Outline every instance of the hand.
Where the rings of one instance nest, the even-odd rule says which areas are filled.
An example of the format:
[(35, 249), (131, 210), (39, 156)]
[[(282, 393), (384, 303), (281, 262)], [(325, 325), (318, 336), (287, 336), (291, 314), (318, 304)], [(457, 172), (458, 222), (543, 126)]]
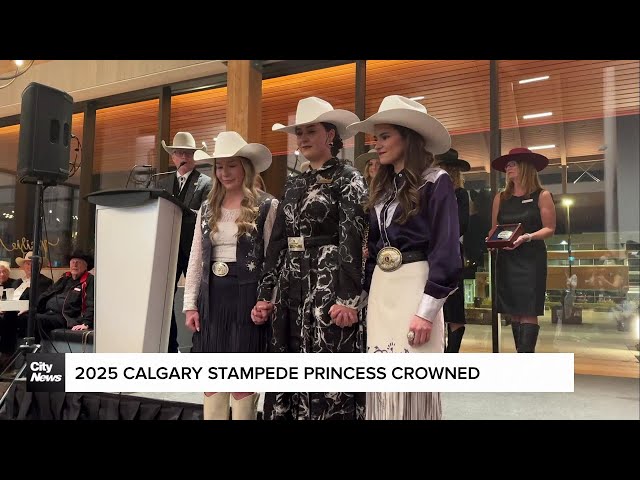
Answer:
[(188, 329), (192, 332), (200, 332), (200, 325), (199, 314), (197, 310), (186, 310), (186, 317), (185, 324)]
[(358, 314), (357, 310), (343, 305), (335, 304), (330, 307), (329, 312), (332, 319), (336, 325), (343, 328), (352, 326), (354, 324), (358, 321)]
[(20, 311), (18, 314), (18, 316), (20, 316), (28, 313), (28, 310), (23, 310), (25, 311)]
[(71, 330), (76, 331), (84, 330), (88, 330), (89, 328), (88, 326), (83, 324), (79, 324), (72, 327)]
[(262, 325), (267, 321), (273, 310), (273, 305), (271, 302), (263, 301), (258, 301), (254, 307), (251, 312), (251, 318), (255, 325)]
[(415, 336), (412, 342), (410, 340), (409, 344), (414, 347), (416, 347), (428, 342), (430, 339), (432, 328), (432, 322), (417, 315), (414, 315), (411, 319), (409, 327), (409, 331), (414, 332)]
[(504, 247), (504, 250), (513, 250), (517, 248), (522, 244), (527, 242), (531, 240), (531, 235), (527, 233), (525, 233), (517, 238), (515, 242), (513, 243), (513, 247)]

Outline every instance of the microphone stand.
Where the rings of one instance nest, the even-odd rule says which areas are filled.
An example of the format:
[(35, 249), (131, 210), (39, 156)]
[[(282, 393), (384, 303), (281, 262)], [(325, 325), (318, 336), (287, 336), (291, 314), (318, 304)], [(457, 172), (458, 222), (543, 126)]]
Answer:
[(164, 175), (173, 174), (176, 172), (183, 166), (187, 163), (186, 161), (182, 161), (179, 165), (175, 171), (171, 171), (156, 173), (151, 175), (145, 186), (145, 188), (149, 188), (150, 185), (153, 179), (160, 176)]

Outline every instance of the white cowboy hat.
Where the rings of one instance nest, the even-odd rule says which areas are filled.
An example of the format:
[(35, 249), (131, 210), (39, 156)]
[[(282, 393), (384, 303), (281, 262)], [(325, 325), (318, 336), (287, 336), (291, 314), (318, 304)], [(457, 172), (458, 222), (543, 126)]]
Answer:
[(272, 131), (279, 131), (294, 134), (297, 127), (310, 124), (324, 122), (330, 123), (336, 126), (339, 134), (342, 139), (348, 138), (354, 135), (348, 133), (347, 128), (348, 125), (359, 121), (359, 118), (353, 113), (346, 110), (338, 109), (334, 109), (330, 103), (317, 97), (307, 97), (298, 102), (295, 119), (293, 124), (287, 126), (277, 123), (272, 126)]
[(209, 156), (207, 152), (207, 146), (205, 142), (202, 142), (202, 149), (194, 152), (194, 161), (198, 164), (213, 164), (213, 157)]
[[(25, 261), (31, 261), (32, 259), (33, 253), (34, 252), (30, 251), (25, 254), (24, 258), (22, 257), (17, 257), (15, 260), (16, 264), (21, 268)], [(45, 258), (41, 257), (41, 266), (43, 267), (47, 267), (48, 265), (48, 260)]]
[(363, 174), (368, 161), (374, 158), (380, 158), (376, 150), (372, 148), (367, 152), (358, 156), (355, 160), (354, 163), (357, 169), (361, 171)]
[(174, 137), (173, 141), (173, 145), (167, 145), (163, 139), (161, 143), (163, 148), (171, 155), (175, 149), (190, 150), (194, 150), (194, 151), (203, 149), (196, 146), (196, 142), (194, 138), (191, 133), (187, 132), (178, 132)]
[(351, 136), (359, 132), (374, 134), (374, 125), (379, 124), (391, 124), (403, 126), (414, 130), (424, 138), (426, 149), (435, 155), (447, 152), (451, 145), (451, 138), (446, 128), (435, 118), (427, 113), (426, 107), (415, 101), (399, 95), (391, 95), (384, 98), (377, 113), (362, 121), (354, 123), (347, 127)]
[(234, 131), (227, 131), (218, 134), (215, 141), (215, 148), (211, 158), (226, 158), (238, 156), (246, 158), (253, 163), (256, 173), (262, 172), (269, 168), (272, 162), (272, 155), (269, 149), (264, 145), (257, 143), (247, 143), (240, 134)]

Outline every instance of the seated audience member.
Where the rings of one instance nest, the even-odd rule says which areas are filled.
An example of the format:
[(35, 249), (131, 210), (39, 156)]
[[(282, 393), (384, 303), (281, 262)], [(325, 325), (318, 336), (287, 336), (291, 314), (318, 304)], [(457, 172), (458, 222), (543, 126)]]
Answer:
[[(17, 345), (17, 339), (26, 335), (28, 316), (28, 309), (18, 313), (17, 311), (5, 311), (0, 320), (0, 353), (1, 355), (0, 364), (4, 364), (16, 349)], [(24, 272), (25, 278), (15, 280), (13, 286), (8, 288), (16, 288), (12, 298), (7, 298), (7, 300), (29, 300), (30, 295), (32, 260), (33, 252), (28, 252), (25, 256), (16, 258), (16, 263)], [(51, 279), (40, 273), (38, 279), (38, 287), (37, 292), (40, 294), (47, 290), (53, 283)]]
[(36, 322), (37, 328), (36, 335), (43, 333), (47, 334), (52, 330), (60, 328), (68, 328), (74, 330), (85, 330), (93, 328), (94, 316), (94, 277), (89, 272), (94, 266), (93, 256), (76, 249), (69, 257), (70, 271), (65, 273), (48, 289), (39, 298)]

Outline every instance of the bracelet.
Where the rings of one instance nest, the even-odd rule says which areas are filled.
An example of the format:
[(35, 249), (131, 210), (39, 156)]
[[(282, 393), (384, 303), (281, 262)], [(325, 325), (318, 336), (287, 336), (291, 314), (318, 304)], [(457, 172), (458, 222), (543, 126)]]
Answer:
[(532, 235), (529, 233), (527, 233), (527, 244), (529, 241), (530, 243), (532, 239)]

